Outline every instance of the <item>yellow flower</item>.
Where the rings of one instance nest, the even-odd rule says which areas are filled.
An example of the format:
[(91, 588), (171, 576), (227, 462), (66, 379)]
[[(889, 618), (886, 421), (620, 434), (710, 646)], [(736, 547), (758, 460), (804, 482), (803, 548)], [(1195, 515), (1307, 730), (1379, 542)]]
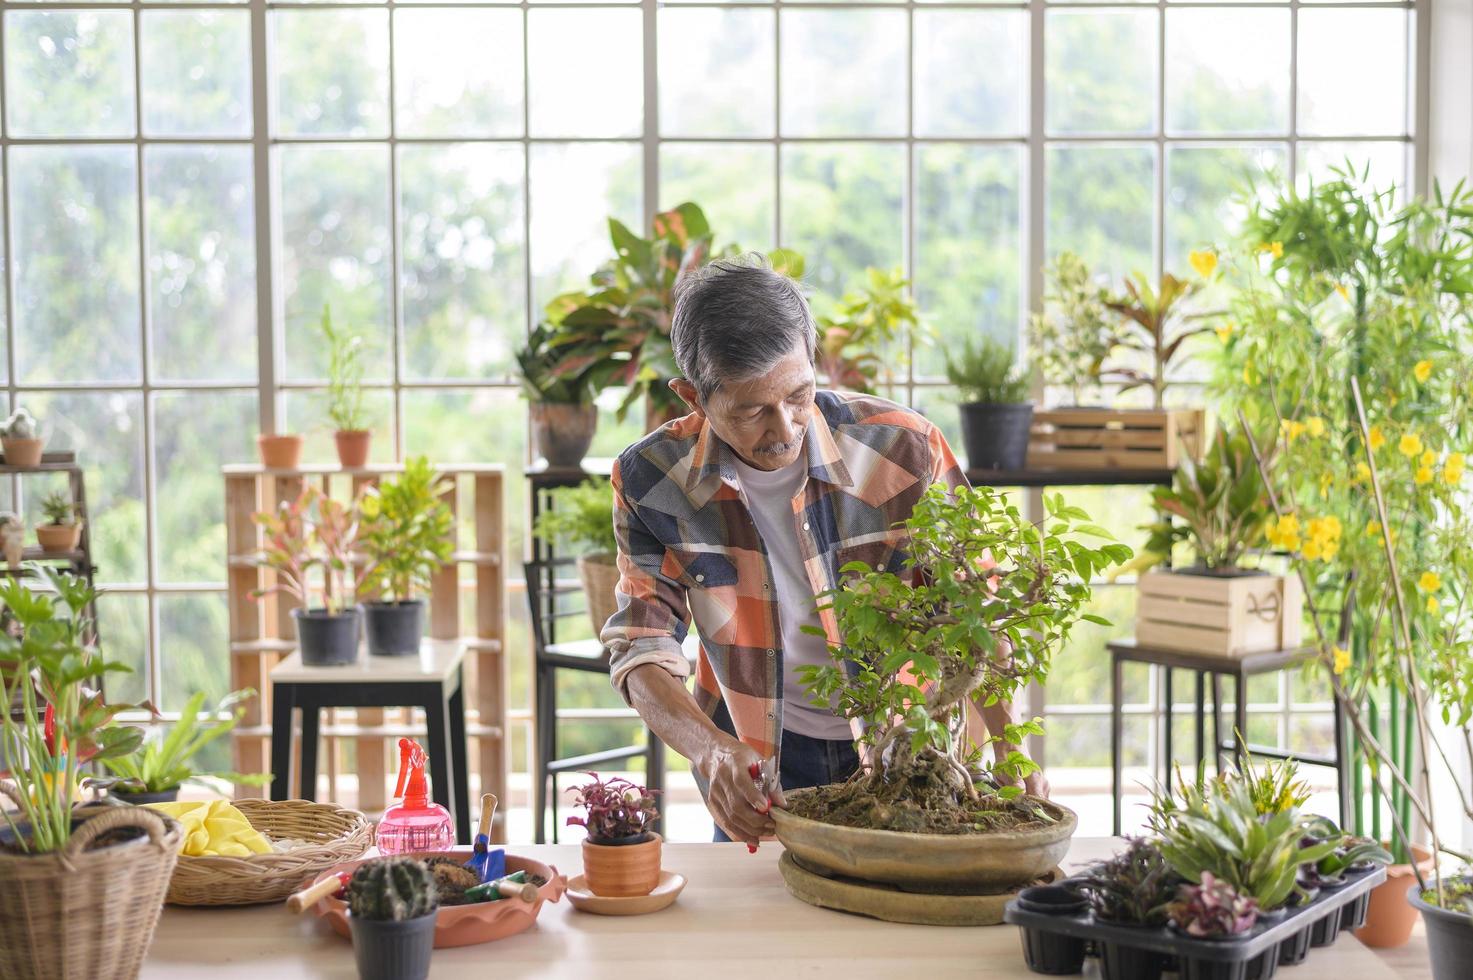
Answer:
[(1257, 383), (1255, 374), (1252, 369), (1252, 361), (1245, 363), (1242, 375), (1243, 382), (1248, 385), (1253, 385)]
[(1348, 290), (1346, 286), (1342, 284), (1336, 284), (1334, 288), (1341, 298), (1349, 302), (1350, 299)]
[(1426, 604), (1426, 612), (1429, 614), (1433, 614), (1437, 613), (1440, 607), (1438, 599), (1434, 596), (1429, 595)]
[(1305, 425), (1308, 433), (1312, 438), (1317, 438), (1321, 437), (1325, 434), (1326, 428), (1323, 418), (1318, 416), (1312, 416), (1306, 419)]
[(1291, 445), (1300, 435), (1304, 434), (1307, 428), (1306, 424), (1296, 420), (1284, 419), (1281, 422), (1281, 429), (1283, 432), (1287, 443)]
[(1419, 486), (1430, 483), (1435, 478), (1432, 469), (1427, 466), (1421, 466), (1416, 469), (1414, 476), (1414, 483)]
[(1369, 466), (1364, 462), (1357, 462), (1356, 467), (1356, 475), (1353, 482), (1362, 482), (1370, 480), (1371, 474)]
[(1443, 473), (1443, 480), (1450, 485), (1457, 485), (1461, 480), (1465, 467), (1465, 458), (1463, 453), (1451, 453), (1444, 462)]
[(1378, 451), (1385, 443), (1385, 437), (1378, 425), (1372, 425), (1369, 430), (1369, 443), (1372, 451)]
[(1333, 473), (1327, 471), (1321, 475), (1319, 483), (1319, 490), (1321, 498), (1324, 499), (1328, 497), (1328, 492), (1334, 481)]
[(1311, 561), (1318, 560), (1323, 557), (1323, 546), (1320, 540), (1315, 538), (1311, 538), (1303, 543), (1302, 554), (1304, 558)]
[(1408, 457), (1412, 457), (1420, 455), (1424, 449), (1423, 444), (1419, 436), (1414, 433), (1407, 433), (1402, 436), (1399, 442), (1398, 449), (1401, 454)]
[(1423, 453), (1420, 459), (1420, 466), (1427, 467), (1433, 466), (1436, 462), (1437, 456), (1433, 450), (1427, 448)]
[(1425, 383), (1431, 375), (1433, 365), (1431, 361), (1425, 359), (1418, 362), (1414, 367), (1413, 372), (1414, 376), (1419, 383)]
[(1424, 571), (1419, 578), (1418, 583), (1418, 587), (1423, 591), (1430, 593), (1438, 591), (1441, 585), (1441, 581), (1440, 574), (1434, 571)]
[(1336, 675), (1340, 675), (1350, 666), (1352, 659), (1350, 653), (1342, 647), (1336, 646), (1332, 649), (1333, 657), (1333, 670)]
[(1281, 241), (1275, 241), (1270, 243), (1265, 243), (1260, 245), (1260, 251), (1271, 253), (1272, 257), (1277, 260), (1282, 258), (1283, 254), (1283, 245)]
[(1235, 324), (1231, 322), (1227, 322), (1215, 328), (1215, 332), (1220, 342), (1224, 345), (1228, 343), (1235, 330)]
[(1216, 268), (1218, 261), (1215, 251), (1209, 250), (1192, 250), (1189, 254), (1189, 262), (1201, 278), (1208, 278)]
[(1298, 550), (1301, 544), (1299, 522), (1297, 516), (1291, 513), (1275, 519), (1271, 519), (1265, 533), (1267, 538), (1272, 545), (1282, 550), (1293, 552)]

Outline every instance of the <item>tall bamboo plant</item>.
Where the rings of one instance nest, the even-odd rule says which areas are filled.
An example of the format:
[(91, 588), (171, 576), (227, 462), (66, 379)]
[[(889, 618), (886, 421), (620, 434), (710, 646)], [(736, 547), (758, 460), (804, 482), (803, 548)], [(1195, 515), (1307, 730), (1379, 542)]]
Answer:
[(1398, 860), (1408, 860), (1413, 813), (1431, 829), (1434, 846), (1452, 854), (1438, 833), (1428, 797), (1429, 765), (1447, 771), (1470, 818), (1473, 801), (1445, 750), (1448, 735), (1473, 748), (1473, 631), (1465, 614), (1473, 579), (1473, 526), (1464, 479), (1465, 454), (1473, 443), (1473, 316), (1473, 249), (1469, 236), (1473, 199), (1461, 186), (1394, 211), (1390, 192), (1372, 190), (1349, 168), (1303, 194), (1289, 190), (1250, 200), (1244, 242), (1230, 270), (1236, 289), (1229, 317), (1216, 328), (1224, 353), (1214, 388), (1250, 432), (1272, 431), (1272, 442), (1255, 440), (1254, 453), (1264, 473), (1274, 511), (1267, 533), (1271, 545), (1290, 554), (1307, 590), (1319, 653), (1355, 736), (1355, 829), (1394, 839)]

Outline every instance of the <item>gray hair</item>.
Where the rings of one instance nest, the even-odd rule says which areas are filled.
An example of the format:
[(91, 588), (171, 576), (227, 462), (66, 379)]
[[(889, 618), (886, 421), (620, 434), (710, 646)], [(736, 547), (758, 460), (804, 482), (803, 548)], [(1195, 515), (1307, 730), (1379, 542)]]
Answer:
[(674, 286), (675, 303), (671, 326), (671, 340), (675, 359), (683, 376), (694, 385), (702, 402), (715, 392), (723, 381), (744, 381), (763, 375), (801, 344), (812, 363), (817, 341), (817, 325), (796, 281), (772, 268), (764, 256), (754, 252), (733, 258), (719, 259), (684, 274)]

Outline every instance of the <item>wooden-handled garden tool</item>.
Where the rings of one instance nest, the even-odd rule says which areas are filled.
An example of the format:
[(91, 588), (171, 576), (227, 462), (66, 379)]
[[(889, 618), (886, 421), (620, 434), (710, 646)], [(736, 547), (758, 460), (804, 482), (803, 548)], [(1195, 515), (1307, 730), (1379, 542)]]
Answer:
[(289, 896), (286, 901), (286, 907), (291, 912), (300, 913), (313, 906), (321, 899), (330, 896), (340, 898), (344, 897), (346, 888), (352, 876), (350, 872), (340, 872), (329, 876), (300, 891)]
[(504, 848), (492, 848), (489, 838), (494, 815), (498, 802), (496, 795), (486, 792), (481, 799), (481, 816), (477, 834), (473, 843), (473, 856), (463, 865), (475, 872), (483, 883), (504, 877), (506, 873)]

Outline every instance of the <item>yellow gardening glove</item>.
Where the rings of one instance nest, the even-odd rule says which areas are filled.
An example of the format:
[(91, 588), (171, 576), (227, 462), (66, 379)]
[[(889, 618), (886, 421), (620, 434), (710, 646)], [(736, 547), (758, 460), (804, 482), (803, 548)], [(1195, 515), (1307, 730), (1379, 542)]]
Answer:
[(240, 811), (224, 799), (202, 802), (180, 802), (147, 804), (151, 808), (180, 821), (184, 832), (180, 853), (189, 856), (224, 856), (243, 857), (252, 854), (271, 853), (272, 849), (265, 837), (252, 827)]

